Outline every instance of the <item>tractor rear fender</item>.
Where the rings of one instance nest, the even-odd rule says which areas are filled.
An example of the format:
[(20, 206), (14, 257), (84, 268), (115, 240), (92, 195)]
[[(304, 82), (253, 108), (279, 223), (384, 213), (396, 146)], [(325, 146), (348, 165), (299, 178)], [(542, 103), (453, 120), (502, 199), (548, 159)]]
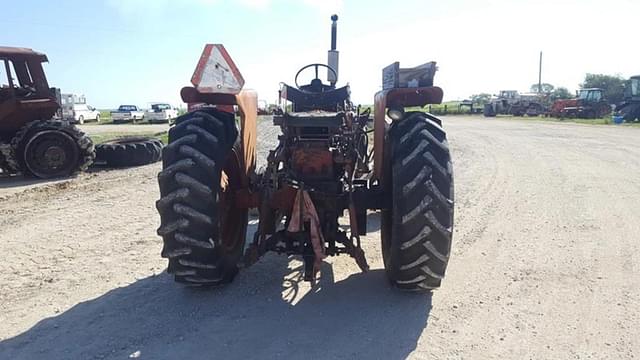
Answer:
[(393, 88), (380, 91), (375, 95), (374, 106), (374, 165), (373, 178), (380, 182), (384, 181), (383, 176), (384, 146), (386, 130), (388, 124), (387, 120), (386, 111), (389, 108), (402, 108), (416, 106), (424, 106), (428, 104), (441, 104), (443, 97), (443, 91), (440, 87), (430, 86), (429, 87), (407, 88)]
[(196, 87), (184, 87), (181, 91), (181, 96), (184, 102), (191, 104), (197, 103), (202, 104), (215, 105), (218, 109), (229, 112), (233, 112), (233, 106), (236, 105), (240, 116), (240, 134), (242, 141), (242, 160), (243, 173), (241, 176), (242, 188), (249, 188), (249, 178), (255, 170), (256, 162), (257, 115), (257, 106), (258, 108), (257, 93), (253, 90), (242, 90), (236, 94), (212, 93), (201, 93)]

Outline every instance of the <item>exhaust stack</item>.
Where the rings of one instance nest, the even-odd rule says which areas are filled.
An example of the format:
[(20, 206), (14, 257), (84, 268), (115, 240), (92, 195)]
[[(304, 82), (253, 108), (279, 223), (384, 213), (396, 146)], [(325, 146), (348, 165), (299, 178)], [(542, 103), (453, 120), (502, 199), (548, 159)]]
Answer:
[(328, 52), (328, 58), (327, 65), (335, 71), (335, 76), (331, 71), (327, 70), (327, 79), (331, 86), (335, 86), (338, 80), (339, 62), (339, 53), (336, 49), (337, 35), (337, 24), (338, 16), (334, 14), (331, 18), (332, 22), (331, 31), (331, 48)]

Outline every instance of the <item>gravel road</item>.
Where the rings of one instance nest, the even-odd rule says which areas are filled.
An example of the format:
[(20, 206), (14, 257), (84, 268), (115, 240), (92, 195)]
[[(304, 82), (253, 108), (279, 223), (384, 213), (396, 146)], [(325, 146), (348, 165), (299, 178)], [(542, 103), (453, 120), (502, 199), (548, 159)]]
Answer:
[(566, 359), (570, 358), (629, 359), (640, 357), (640, 165), (640, 129), (448, 116), (444, 121), (452, 147), (456, 179), (456, 224), (451, 262), (442, 288), (430, 294), (399, 293), (386, 284), (379, 249), (378, 213), (370, 213), (370, 233), (363, 242), (372, 271), (363, 275), (349, 257), (327, 259), (317, 289), (301, 281), (299, 261), (271, 254), (240, 274), (234, 283), (223, 289), (196, 291), (176, 285), (164, 271), (165, 261), (160, 258), (161, 239), (154, 234), (159, 222), (154, 206), (158, 193), (155, 177), (160, 168), (158, 164), (127, 170), (100, 171), (53, 183), (32, 183), (0, 177), (0, 253), (5, 255), (0, 265), (0, 359), (246, 359), (250, 358), (371, 359)]

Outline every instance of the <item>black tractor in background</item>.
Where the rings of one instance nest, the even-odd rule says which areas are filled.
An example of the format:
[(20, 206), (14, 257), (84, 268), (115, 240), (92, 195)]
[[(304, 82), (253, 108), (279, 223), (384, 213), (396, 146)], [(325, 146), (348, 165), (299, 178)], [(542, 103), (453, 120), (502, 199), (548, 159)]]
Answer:
[(616, 114), (623, 116), (625, 122), (640, 121), (640, 75), (637, 75), (630, 78), (625, 88), (625, 92), (624, 101), (616, 106)]

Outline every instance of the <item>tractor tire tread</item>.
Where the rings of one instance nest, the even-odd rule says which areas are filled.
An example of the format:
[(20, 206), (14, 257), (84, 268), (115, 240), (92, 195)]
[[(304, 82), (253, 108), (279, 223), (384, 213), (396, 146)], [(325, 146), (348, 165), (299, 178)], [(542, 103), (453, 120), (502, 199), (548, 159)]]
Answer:
[(439, 122), (433, 120), (432, 116), (422, 113), (412, 113), (399, 123), (390, 128), (388, 138), (391, 143), (391, 183), (392, 205), (390, 226), (391, 230), (390, 248), (385, 260), (385, 266), (389, 279), (393, 285), (403, 290), (418, 291), (431, 290), (439, 287), (444, 276), (451, 248), (454, 206), (453, 187), (453, 175), (446, 135)]
[(177, 118), (175, 124), (169, 131), (169, 143), (162, 151), (163, 170), (157, 175), (161, 196), (156, 205), (162, 221), (157, 233), (163, 238), (162, 257), (168, 258), (168, 273), (173, 274), (176, 282), (192, 286), (213, 286), (222, 285), (231, 281), (237, 271), (235, 264), (229, 264), (221, 245), (218, 200), (222, 167), (236, 140), (238, 133), (233, 120), (228, 114), (212, 109), (207, 109), (186, 114)]
[(96, 159), (111, 167), (124, 167), (141, 166), (157, 162), (161, 159), (161, 150), (163, 146), (160, 140), (152, 138), (142, 137), (126, 137), (96, 145)]

